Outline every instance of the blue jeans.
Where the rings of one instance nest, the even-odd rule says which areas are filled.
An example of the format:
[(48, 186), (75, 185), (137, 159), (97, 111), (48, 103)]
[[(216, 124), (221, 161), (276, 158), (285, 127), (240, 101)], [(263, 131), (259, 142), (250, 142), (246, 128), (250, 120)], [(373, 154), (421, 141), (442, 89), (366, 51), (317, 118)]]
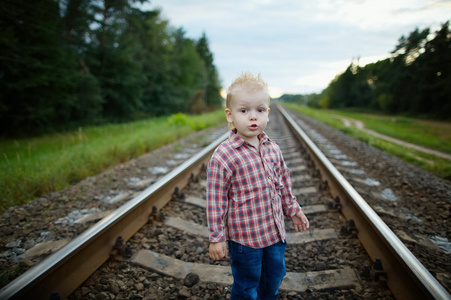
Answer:
[(228, 241), (229, 253), (231, 260), (231, 267), (234, 280), (231, 292), (231, 300), (240, 299), (277, 299), (279, 294), (278, 290), (286, 273), (284, 254), (285, 256), (286, 243), (280, 242), (265, 248), (257, 249), (247, 247), (232, 241)]

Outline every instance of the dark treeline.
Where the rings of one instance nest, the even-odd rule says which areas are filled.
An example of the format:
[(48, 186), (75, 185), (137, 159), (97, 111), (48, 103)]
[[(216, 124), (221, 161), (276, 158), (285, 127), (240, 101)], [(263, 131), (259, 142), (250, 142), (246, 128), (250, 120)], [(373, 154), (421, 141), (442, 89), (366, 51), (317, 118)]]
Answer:
[(0, 136), (29, 135), (74, 128), (76, 126), (116, 121), (124, 121), (151, 116), (156, 116), (179, 112), (198, 113), (220, 105), (220, 83), (205, 33), (197, 40), (186, 38), (183, 28), (175, 28), (162, 18), (159, 11), (143, 11), (136, 7), (144, 1), (124, 0), (3, 0), (0, 5)]
[(451, 119), (451, 34), (449, 22), (445, 22), (438, 31), (432, 33), (429, 27), (423, 30), (416, 29), (406, 37), (401, 37), (390, 58), (360, 67), (357, 61), (351, 63), (344, 73), (337, 76), (320, 95), (285, 95), (281, 97), (286, 101), (298, 101), (314, 107), (338, 109), (347, 108), (358, 108), (381, 111), (386, 113), (405, 114), (443, 119)]

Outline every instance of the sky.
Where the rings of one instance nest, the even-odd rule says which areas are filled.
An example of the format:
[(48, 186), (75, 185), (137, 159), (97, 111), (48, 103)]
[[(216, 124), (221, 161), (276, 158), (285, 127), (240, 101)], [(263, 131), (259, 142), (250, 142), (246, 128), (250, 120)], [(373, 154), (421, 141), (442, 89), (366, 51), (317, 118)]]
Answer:
[(173, 27), (185, 29), (186, 37), (197, 40), (205, 32), (223, 88), (227, 88), (240, 73), (247, 71), (260, 74), (270, 87), (271, 96), (277, 99), (282, 93), (295, 94), (320, 93), (339, 74), (345, 71), (352, 61), (358, 59), (361, 66), (389, 57), (402, 35), (407, 36), (417, 28), (423, 29), (428, 26), (434, 31), (451, 18), (451, 0), (267, 0), (151, 0), (142, 9), (149, 10), (157, 8), (161, 9), (161, 14)]

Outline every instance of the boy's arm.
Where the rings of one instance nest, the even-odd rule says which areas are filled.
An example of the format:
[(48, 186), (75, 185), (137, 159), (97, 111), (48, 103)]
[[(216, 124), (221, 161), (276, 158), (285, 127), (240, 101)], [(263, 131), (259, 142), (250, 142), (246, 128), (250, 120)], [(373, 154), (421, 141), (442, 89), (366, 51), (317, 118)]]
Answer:
[(282, 203), (283, 210), (285, 215), (291, 218), (300, 213), (303, 215), (301, 208), (296, 198), (292, 193), (292, 187), (290, 175), (289, 170), (284, 161), (281, 152), (280, 155), (281, 159), (280, 166), (280, 171), (282, 175), (281, 180), (282, 180), (283, 188), (281, 189)]
[(282, 174), (282, 181), (284, 186), (282, 189), (282, 204), (285, 215), (290, 217), (293, 223), (296, 232), (303, 232), (309, 228), (309, 222), (307, 218), (303, 212), (296, 198), (292, 193), (292, 189), (290, 174), (287, 166), (282, 157), (281, 162)]
[(227, 213), (228, 205), (228, 190), (230, 183), (231, 174), (227, 169), (222, 166), (222, 164), (212, 157), (207, 166), (207, 191), (206, 195), (207, 203), (207, 218), (209, 233), (209, 242), (214, 243), (225, 242), (226, 240), (224, 229), (224, 219)]

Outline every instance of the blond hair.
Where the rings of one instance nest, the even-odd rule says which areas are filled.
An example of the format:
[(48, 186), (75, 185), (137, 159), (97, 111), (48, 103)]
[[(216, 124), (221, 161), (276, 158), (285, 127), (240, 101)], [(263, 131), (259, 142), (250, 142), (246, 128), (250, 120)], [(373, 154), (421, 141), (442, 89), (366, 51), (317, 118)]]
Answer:
[[(260, 90), (268, 92), (268, 99), (269, 97), (269, 92), (267, 83), (263, 80), (259, 72), (256, 77), (249, 71), (245, 71), (240, 74), (232, 83), (227, 89), (226, 104), (226, 108), (230, 109), (233, 97), (236, 92), (241, 90), (244, 88), (251, 91), (260, 91)], [(235, 127), (233, 122), (228, 124), (229, 131)]]

